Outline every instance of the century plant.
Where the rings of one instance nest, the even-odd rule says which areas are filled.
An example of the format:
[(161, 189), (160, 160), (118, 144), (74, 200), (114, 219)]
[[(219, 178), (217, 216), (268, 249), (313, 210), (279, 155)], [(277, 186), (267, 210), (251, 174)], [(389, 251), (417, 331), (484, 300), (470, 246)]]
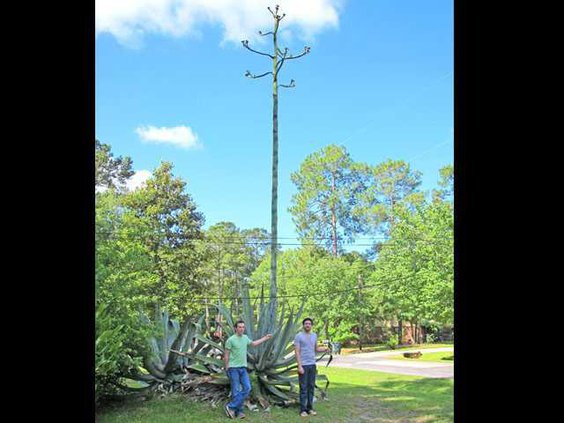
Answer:
[[(269, 333), (273, 335), (271, 340), (256, 347), (249, 348), (247, 356), (252, 388), (249, 407), (253, 408), (257, 402), (266, 410), (273, 404), (287, 406), (298, 401), (298, 367), (292, 342), (301, 324), (301, 318), (305, 300), (297, 312), (290, 310), (286, 313), (286, 304), (283, 303), (279, 315), (272, 319), (270, 315), (270, 303), (265, 301), (262, 291), (258, 304), (251, 305), (248, 287), (243, 285), (242, 313), (236, 316), (223, 304), (219, 303), (216, 307), (226, 323), (223, 329), (224, 340), (212, 339), (205, 324), (205, 313), (195, 322), (188, 318), (181, 326), (178, 321), (171, 319), (166, 311), (157, 310), (155, 324), (145, 317), (146, 324), (155, 325), (157, 330), (156, 335), (149, 338), (149, 352), (143, 359), (144, 371), (127, 377), (143, 382), (144, 387), (162, 392), (189, 391), (194, 395), (214, 403), (225, 400), (229, 393), (229, 380), (225, 372), (223, 359), (225, 339), (234, 334), (234, 322), (240, 319), (244, 320), (247, 334), (252, 339), (258, 339)], [(325, 375), (317, 375), (317, 381), (326, 381), (325, 388), (317, 387), (321, 398), (325, 398), (329, 382)], [(318, 355), (317, 360), (323, 359), (324, 353)], [(331, 363), (331, 355), (327, 364)]]
[(305, 46), (303, 52), (295, 56), (290, 53), (287, 47), (283, 50), (278, 47), (278, 32), (280, 23), (286, 14), (279, 15), (279, 7), (277, 4), (274, 11), (269, 7), (267, 7), (274, 19), (273, 30), (265, 33), (259, 31), (259, 35), (264, 36), (272, 35), (273, 45), (272, 53), (261, 52), (251, 48), (248, 40), (243, 40), (242, 45), (247, 49), (257, 54), (271, 58), (272, 64), (272, 70), (258, 75), (253, 74), (247, 69), (245, 76), (255, 79), (263, 77), (267, 75), (272, 75), (273, 98), (273, 124), (272, 175), (271, 219), (271, 253), (270, 290), (270, 306), (269, 313), (272, 319), (275, 317), (277, 309), (276, 256), (277, 258), (277, 210), (278, 188), (278, 87), (291, 88), (295, 87), (295, 81), (292, 79), (289, 84), (278, 84), (278, 75), (282, 67), (286, 61), (296, 59), (302, 57), (310, 52), (310, 47)]
[[(286, 304), (282, 304), (280, 315), (272, 319), (270, 315), (270, 304), (264, 301), (262, 294), (256, 312), (249, 300), (248, 289), (245, 285), (242, 300), (242, 314), (234, 317), (229, 310), (222, 304), (216, 306), (228, 325), (224, 327), (224, 333), (226, 338), (234, 334), (234, 322), (241, 318), (245, 323), (247, 335), (252, 339), (258, 339), (271, 332), (273, 336), (270, 341), (248, 349), (247, 358), (252, 388), (250, 398), (252, 402), (259, 403), (264, 409), (273, 404), (286, 406), (298, 402), (298, 383), (297, 363), (292, 342), (300, 326), (304, 302), (295, 314), (291, 309), (286, 315)], [(222, 362), (206, 354), (192, 353), (187, 356), (204, 365), (215, 364), (218, 368)], [(213, 346), (223, 354), (224, 346), (207, 338), (202, 334), (197, 334), (196, 339), (201, 342)], [(325, 398), (329, 383), (326, 375), (317, 375), (317, 381), (327, 381), (324, 389), (319, 388), (321, 398)], [(317, 357), (319, 361), (324, 354)]]

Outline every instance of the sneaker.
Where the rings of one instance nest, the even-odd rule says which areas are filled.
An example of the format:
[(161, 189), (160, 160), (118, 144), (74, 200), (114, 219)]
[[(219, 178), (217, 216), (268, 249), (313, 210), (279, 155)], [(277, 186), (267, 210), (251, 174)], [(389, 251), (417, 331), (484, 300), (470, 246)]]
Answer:
[(307, 417), (308, 415), (309, 414), (305, 411), (302, 411), (300, 414), (301, 417)]
[(227, 406), (226, 404), (224, 408), (226, 413), (229, 418), (233, 419), (235, 418), (235, 414), (234, 413), (228, 405)]
[(308, 414), (313, 416), (317, 415), (317, 412), (313, 410), (310, 410), (308, 413)]
[(243, 419), (247, 416), (242, 412), (240, 414), (239, 412), (238, 418)]

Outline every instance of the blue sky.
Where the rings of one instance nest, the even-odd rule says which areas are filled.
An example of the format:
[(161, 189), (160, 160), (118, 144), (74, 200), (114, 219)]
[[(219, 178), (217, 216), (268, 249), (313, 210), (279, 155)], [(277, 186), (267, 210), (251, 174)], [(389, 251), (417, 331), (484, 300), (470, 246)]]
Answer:
[[(206, 227), (227, 219), (242, 228), (261, 227), (270, 230), (272, 122), (272, 85), (268, 77), (254, 81), (243, 76), (247, 69), (256, 74), (270, 70), (271, 60), (245, 50), (238, 40), (248, 38), (252, 47), (265, 51), (272, 46), (256, 35), (256, 30), (270, 31), (271, 17), (266, 7), (275, 3), (261, 0), (215, 0), (212, 6), (200, 0), (144, 0), (116, 2), (96, 0), (96, 138), (111, 145), (115, 155), (131, 155), (139, 181), (164, 160), (174, 162), (174, 173), (188, 182), (187, 189), (206, 218)], [(296, 81), (296, 88), (279, 90), (279, 237), (296, 237), (294, 226), (287, 210), (295, 189), (289, 178), (307, 155), (333, 142), (345, 146), (354, 160), (376, 164), (389, 158), (406, 160), (423, 174), (423, 189), (435, 188), (440, 167), (453, 162), (453, 2), (448, 0), (376, 0), (368, 1), (318, 0), (280, 1), (281, 11), (288, 14), (282, 22), (282, 45), (297, 54), (308, 44), (311, 54), (285, 64), (278, 79), (282, 82)]]

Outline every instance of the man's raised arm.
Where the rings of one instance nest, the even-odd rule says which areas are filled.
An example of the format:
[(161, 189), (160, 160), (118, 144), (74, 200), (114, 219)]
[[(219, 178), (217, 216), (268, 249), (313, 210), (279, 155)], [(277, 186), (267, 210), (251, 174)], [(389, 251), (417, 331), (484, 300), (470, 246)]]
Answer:
[(253, 347), (259, 345), (267, 340), (272, 338), (272, 335), (270, 334), (268, 334), (259, 339), (251, 342), (251, 344)]

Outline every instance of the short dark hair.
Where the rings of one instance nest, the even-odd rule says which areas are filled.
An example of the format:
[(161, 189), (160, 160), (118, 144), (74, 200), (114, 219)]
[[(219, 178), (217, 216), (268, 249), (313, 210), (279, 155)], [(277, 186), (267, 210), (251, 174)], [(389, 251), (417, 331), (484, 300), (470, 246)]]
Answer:
[(242, 320), (238, 320), (234, 325), (234, 328), (237, 328), (240, 323), (244, 324), (246, 323)]
[(302, 325), (304, 325), (306, 321), (310, 321), (313, 326), (313, 320), (310, 318), (308, 317), (306, 318), (302, 321)]

